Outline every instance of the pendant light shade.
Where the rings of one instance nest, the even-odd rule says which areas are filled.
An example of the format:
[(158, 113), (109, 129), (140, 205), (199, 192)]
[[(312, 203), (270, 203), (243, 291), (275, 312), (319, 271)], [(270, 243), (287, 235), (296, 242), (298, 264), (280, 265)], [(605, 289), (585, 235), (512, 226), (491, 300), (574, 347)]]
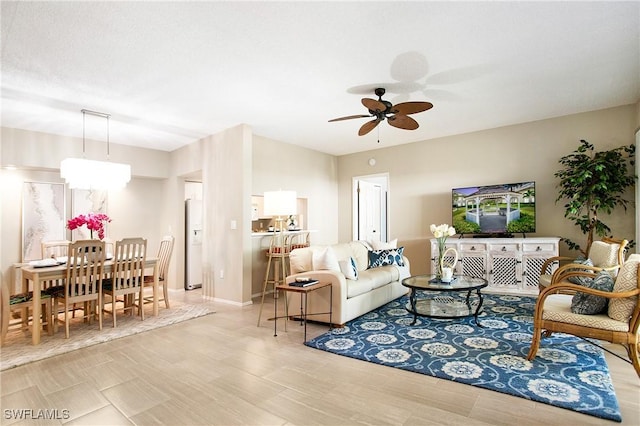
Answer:
[(287, 216), (296, 214), (297, 210), (297, 196), (296, 191), (286, 191), (281, 190), (277, 191), (270, 191), (264, 192), (264, 204), (263, 208), (265, 216)]
[(88, 160), (79, 158), (67, 158), (61, 162), (60, 171), (61, 177), (65, 179), (71, 189), (95, 189), (99, 190), (120, 189), (124, 188), (131, 178), (131, 167), (127, 164)]
[[(124, 188), (131, 178), (131, 166), (128, 164), (89, 160), (82, 158), (67, 158), (62, 161), (60, 165), (60, 174), (65, 180), (71, 189), (92, 189), (101, 190), (120, 189)], [(102, 113), (83, 109), (83, 154), (85, 154), (85, 115), (89, 114), (107, 118), (107, 158), (109, 155), (109, 114)]]

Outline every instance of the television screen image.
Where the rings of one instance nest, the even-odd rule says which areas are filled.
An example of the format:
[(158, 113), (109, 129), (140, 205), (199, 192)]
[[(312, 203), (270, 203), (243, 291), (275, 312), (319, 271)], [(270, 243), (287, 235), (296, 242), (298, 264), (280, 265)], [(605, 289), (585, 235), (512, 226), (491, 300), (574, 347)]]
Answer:
[(535, 181), (516, 183), (458, 188), (452, 189), (452, 223), (458, 234), (475, 234), (508, 235), (518, 233), (533, 233), (536, 229)]

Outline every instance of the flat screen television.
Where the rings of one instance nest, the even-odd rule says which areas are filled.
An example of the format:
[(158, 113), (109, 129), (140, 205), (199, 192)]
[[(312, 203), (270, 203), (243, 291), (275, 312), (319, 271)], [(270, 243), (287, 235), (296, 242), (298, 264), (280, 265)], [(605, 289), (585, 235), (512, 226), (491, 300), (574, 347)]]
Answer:
[(535, 181), (526, 182), (492, 185), (465, 187), (452, 189), (452, 223), (457, 233), (462, 235), (466, 234), (494, 236), (508, 236), (536, 232)]

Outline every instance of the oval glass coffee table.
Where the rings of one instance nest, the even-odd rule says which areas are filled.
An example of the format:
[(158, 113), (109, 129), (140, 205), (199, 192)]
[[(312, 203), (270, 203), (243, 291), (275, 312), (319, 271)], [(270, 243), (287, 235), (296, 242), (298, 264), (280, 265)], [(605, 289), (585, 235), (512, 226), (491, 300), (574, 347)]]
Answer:
[[(468, 276), (455, 276), (451, 283), (437, 282), (434, 275), (427, 274), (408, 277), (402, 280), (402, 285), (410, 289), (409, 303), (405, 306), (407, 310), (415, 316), (411, 325), (416, 323), (418, 316), (438, 318), (458, 318), (470, 316), (474, 316), (476, 324), (481, 327), (478, 321), (478, 315), (481, 311), (483, 300), (481, 289), (488, 285), (486, 279)], [(465, 301), (447, 294), (454, 292), (467, 292)], [(417, 300), (417, 291), (430, 293), (427, 298)], [(472, 300), (471, 296), (474, 291), (476, 295)]]

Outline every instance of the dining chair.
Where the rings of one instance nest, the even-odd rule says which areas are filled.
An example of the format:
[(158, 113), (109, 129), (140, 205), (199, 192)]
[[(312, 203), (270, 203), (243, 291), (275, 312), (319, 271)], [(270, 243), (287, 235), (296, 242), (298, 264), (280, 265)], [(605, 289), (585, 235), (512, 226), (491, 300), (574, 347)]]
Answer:
[[(567, 280), (578, 273), (578, 277), (583, 272), (591, 273), (594, 276), (603, 270), (611, 272), (613, 276), (617, 275), (617, 272), (624, 263), (625, 259), (625, 253), (629, 242), (625, 239), (619, 239), (608, 237), (604, 237), (599, 241), (594, 241), (589, 249), (585, 260), (586, 264), (577, 262), (575, 258), (564, 256), (558, 256), (547, 259), (542, 265), (539, 280), (539, 286), (540, 292), (550, 285)], [(554, 262), (560, 265), (551, 273), (551, 266)]]
[[(51, 241), (43, 241), (41, 244), (41, 253), (42, 259), (55, 258), (64, 258), (68, 257), (69, 247), (72, 241), (66, 240), (53, 240)], [(64, 284), (64, 280), (54, 280), (47, 283), (46, 287), (51, 291), (55, 288), (61, 288)], [(72, 310), (72, 317), (75, 318), (76, 311), (78, 308), (74, 303)], [(56, 313), (57, 316), (61, 311)]]
[[(33, 320), (29, 315), (32, 306), (33, 296), (32, 292), (17, 294), (11, 294), (8, 284), (0, 282), (1, 289), (0, 294), (0, 328), (1, 332), (0, 343), (3, 346), (10, 327), (19, 327), (23, 330), (30, 330), (29, 321)], [(52, 300), (51, 295), (41, 292), (41, 313), (42, 323), (47, 329), (49, 335), (53, 335), (52, 312)], [(20, 311), (20, 316), (13, 318), (11, 314), (15, 311)]]
[(67, 240), (57, 240), (55, 241), (43, 241), (41, 244), (41, 251), (42, 259), (55, 258), (64, 257), (68, 256), (68, 252), (71, 241)]
[[(144, 320), (144, 311), (142, 307), (143, 293), (144, 267), (146, 259), (147, 240), (142, 238), (124, 238), (124, 239), (116, 241), (111, 275), (103, 280), (103, 293), (111, 297), (111, 313), (113, 321), (113, 327), (116, 328), (116, 316), (118, 297), (123, 295), (124, 311), (130, 310), (132, 314), (137, 305), (142, 320)], [(138, 297), (138, 302), (136, 305), (136, 293)], [(104, 312), (110, 312), (103, 309)]]
[[(164, 236), (161, 240), (157, 256), (157, 262), (159, 285), (162, 286), (163, 298), (159, 301), (164, 301), (166, 310), (170, 308), (170, 305), (168, 295), (167, 274), (175, 239), (173, 236)], [(154, 275), (144, 275), (144, 287), (152, 287), (154, 283)], [(153, 301), (153, 296), (143, 296), (143, 304), (152, 303)]]
[[(103, 296), (102, 287), (105, 257), (105, 245), (103, 241), (97, 240), (79, 240), (70, 245), (67, 259), (66, 278), (62, 288), (57, 288), (52, 292), (53, 298), (54, 312), (58, 312), (57, 309), (60, 303), (64, 308), (65, 338), (69, 338), (70, 319), (69, 314), (72, 307), (76, 304), (82, 303), (84, 307), (83, 317), (91, 323), (96, 315), (98, 316), (99, 327), (102, 331), (102, 313), (101, 309)], [(57, 318), (53, 327), (58, 323)]]

